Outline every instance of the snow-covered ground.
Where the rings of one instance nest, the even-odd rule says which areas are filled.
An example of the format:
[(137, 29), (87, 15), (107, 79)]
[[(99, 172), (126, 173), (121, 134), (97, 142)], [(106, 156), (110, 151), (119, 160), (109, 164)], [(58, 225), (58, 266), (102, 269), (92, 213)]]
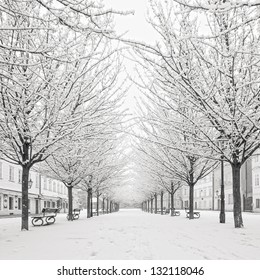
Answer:
[(0, 219), (0, 259), (4, 260), (19, 259), (39, 259), (43, 260), (50, 259), (72, 259), (113, 260), (177, 259), (181, 260), (192, 259), (242, 259), (260, 259), (260, 214), (243, 213), (245, 227), (241, 229), (234, 229), (232, 213), (227, 213), (227, 223), (223, 224), (218, 224), (218, 212), (202, 211), (200, 219), (190, 220), (186, 219), (184, 211), (181, 212), (181, 216), (177, 217), (164, 216), (146, 213), (132, 209), (88, 219), (86, 213), (82, 213), (79, 220), (67, 222), (65, 214), (59, 214), (54, 225), (38, 227), (30, 226), (30, 231), (20, 231), (20, 218)]

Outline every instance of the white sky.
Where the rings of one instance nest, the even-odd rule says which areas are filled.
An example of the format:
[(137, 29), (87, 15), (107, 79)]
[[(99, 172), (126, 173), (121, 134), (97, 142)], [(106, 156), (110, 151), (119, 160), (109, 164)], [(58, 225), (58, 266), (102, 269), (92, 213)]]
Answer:
[[(126, 15), (115, 15), (114, 18), (115, 26), (115, 30), (119, 35), (124, 34), (124, 39), (131, 39), (136, 41), (140, 41), (151, 44), (155, 41), (156, 33), (150, 25), (146, 21), (149, 4), (149, 0), (103, 0), (104, 5), (105, 3), (105, 8), (109, 9), (110, 8), (117, 11), (134, 11), (134, 14)], [(129, 113), (134, 111), (135, 103), (134, 97), (138, 94), (138, 88), (133, 84), (128, 92), (126, 101), (124, 105), (125, 107), (130, 109)], [(125, 59), (124, 64), (128, 73), (133, 78), (135, 75), (134, 66), (134, 62), (130, 60)]]
[(115, 16), (116, 29), (119, 33), (123, 33), (127, 30), (126, 38), (129, 38), (141, 41), (152, 41), (154, 37), (154, 32), (153, 30), (146, 21), (146, 17), (147, 11), (149, 5), (148, 0), (104, 0), (104, 4), (105, 4), (107, 8), (112, 8), (116, 10), (123, 11), (127, 11), (134, 10), (136, 14), (125, 16)]

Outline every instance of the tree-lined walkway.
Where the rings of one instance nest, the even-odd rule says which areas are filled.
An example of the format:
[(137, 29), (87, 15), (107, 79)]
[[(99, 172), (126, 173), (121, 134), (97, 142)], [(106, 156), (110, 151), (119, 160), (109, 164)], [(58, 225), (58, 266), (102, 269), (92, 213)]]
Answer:
[(186, 220), (183, 210), (180, 217), (171, 217), (167, 215), (162, 216), (143, 212), (139, 210), (123, 210), (119, 212), (90, 219), (86, 219), (86, 213), (82, 213), (79, 220), (67, 223), (65, 214), (59, 214), (55, 225), (42, 227), (33, 227), (27, 232), (20, 231), (20, 218), (0, 219), (0, 259), (86, 259), (101, 260), (116, 259), (120, 260), (167, 259), (260, 259), (260, 230), (259, 226), (260, 215), (256, 214), (244, 213), (249, 228), (233, 229), (232, 213), (227, 213), (227, 223), (220, 226), (218, 222), (218, 212), (202, 212), (202, 217), (198, 220)]

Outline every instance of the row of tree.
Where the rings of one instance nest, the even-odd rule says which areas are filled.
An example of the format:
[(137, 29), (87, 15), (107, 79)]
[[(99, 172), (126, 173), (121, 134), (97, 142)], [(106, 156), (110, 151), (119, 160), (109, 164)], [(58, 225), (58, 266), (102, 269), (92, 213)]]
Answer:
[(259, 70), (260, 38), (259, 3), (252, 1), (214, 0), (204, 1), (196, 0), (192, 1), (180, 0), (160, 1), (150, 0), (151, 12), (149, 21), (160, 39), (154, 46), (145, 43), (129, 42), (134, 48), (136, 60), (140, 67), (140, 73), (138, 85), (143, 94), (140, 103), (140, 118), (139, 125), (141, 131), (136, 142), (138, 160), (143, 171), (145, 184), (149, 185), (150, 193), (154, 192), (151, 186), (161, 186), (162, 188), (171, 181), (189, 186), (190, 210), (192, 219), (194, 185), (216, 167), (221, 158), (232, 166), (234, 213), (234, 224), (236, 228), (243, 227), (243, 222), (241, 208), (240, 175), (241, 166), (245, 163), (260, 146), (260, 125)]
[(72, 188), (79, 185), (86, 188), (95, 187), (100, 193), (109, 186), (116, 184), (122, 159), (118, 154), (119, 148), (115, 149), (122, 136), (118, 133), (123, 121), (123, 113), (120, 106), (124, 98), (124, 90), (119, 78), (119, 74), (122, 70), (121, 51), (110, 39), (116, 37), (113, 27), (113, 15), (122, 13), (104, 8), (100, 1), (76, 0), (68, 1), (64, 0), (54, 1), (41, 0), (15, 1), (4, 0), (1, 4), (0, 13), (0, 90), (1, 94), (0, 103), (0, 151), (1, 157), (22, 167), (22, 222), (21, 229), (28, 230), (28, 181), (30, 169), (37, 164), (40, 170), (45, 172), (64, 183), (68, 189), (69, 203), (69, 216), (72, 220)]

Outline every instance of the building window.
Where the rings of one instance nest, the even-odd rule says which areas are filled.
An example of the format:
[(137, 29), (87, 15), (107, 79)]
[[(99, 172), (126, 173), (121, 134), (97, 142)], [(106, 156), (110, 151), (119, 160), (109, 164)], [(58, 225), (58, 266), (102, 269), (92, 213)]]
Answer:
[(20, 168), (18, 171), (18, 183), (20, 183), (21, 185), (22, 181), (22, 171)]
[[(43, 188), (46, 190), (47, 190), (47, 178), (45, 176), (43, 180), (44, 180)], [(44, 207), (46, 207), (45, 205)]]
[(56, 192), (56, 182), (54, 180), (53, 185), (53, 191)]
[(228, 204), (233, 204), (233, 195), (232, 194), (228, 194)]
[(0, 164), (0, 179), (3, 179), (3, 165), (1, 161)]
[(36, 173), (36, 188), (39, 188), (39, 175), (40, 174)]
[(13, 210), (14, 208), (14, 198), (10, 196), (9, 199), (9, 210)]
[[(52, 191), (52, 182), (50, 178), (49, 181), (49, 190)], [(49, 207), (49, 206), (48, 205), (48, 207)]]
[(44, 208), (48, 207), (47, 206), (47, 202), (45, 200), (44, 202)]
[(9, 166), (9, 181), (15, 182), (14, 181), (14, 167), (13, 166)]
[(55, 202), (52, 202), (52, 208), (55, 208)]
[(260, 199), (256, 199), (256, 208), (260, 208)]
[(255, 174), (255, 186), (259, 186), (259, 174)]
[(21, 210), (21, 208), (22, 202), (21, 204), (22, 200), (21, 198), (18, 198), (18, 210)]

